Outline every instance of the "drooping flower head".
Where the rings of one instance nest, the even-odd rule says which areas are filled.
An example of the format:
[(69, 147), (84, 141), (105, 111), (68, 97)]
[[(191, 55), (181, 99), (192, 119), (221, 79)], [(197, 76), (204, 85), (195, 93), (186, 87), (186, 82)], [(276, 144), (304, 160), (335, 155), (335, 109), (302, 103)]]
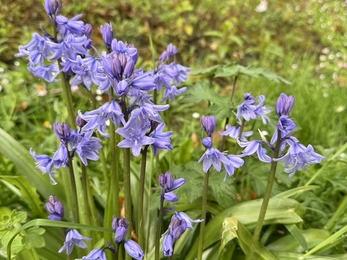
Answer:
[(175, 180), (174, 180), (169, 172), (164, 173), (166, 174), (159, 174), (158, 178), (158, 182), (161, 187), (162, 187), (161, 194), (161, 200), (163, 201), (164, 199), (170, 202), (174, 202), (178, 200), (178, 197), (172, 192), (181, 186), (185, 183), (185, 179), (183, 178), (179, 178)]
[(137, 260), (142, 260), (142, 259), (144, 256), (143, 250), (141, 248), (135, 241), (131, 240), (126, 240), (124, 244), (124, 247), (127, 253), (133, 258)]
[(116, 243), (120, 243), (124, 241), (127, 231), (128, 225), (129, 225), (125, 218), (113, 218), (112, 223), (112, 229), (115, 230), (114, 240)]

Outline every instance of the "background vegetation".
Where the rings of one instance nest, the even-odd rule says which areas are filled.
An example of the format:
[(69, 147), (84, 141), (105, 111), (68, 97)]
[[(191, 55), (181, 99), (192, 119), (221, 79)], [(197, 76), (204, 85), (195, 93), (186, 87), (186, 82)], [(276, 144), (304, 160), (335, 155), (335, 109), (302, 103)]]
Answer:
[[(308, 228), (323, 228), (347, 193), (347, 154), (339, 153), (338, 159), (330, 164), (329, 159), (347, 140), (347, 119), (346, 115), (347, 89), (347, 2), (339, 0), (282, 1), (270, 1), (262, 11), (259, 0), (231, 1), (203, 0), (143, 1), (139, 0), (119, 1), (66, 0), (62, 2), (65, 16), (70, 17), (83, 12), (83, 21), (93, 25), (93, 41), (95, 45), (103, 45), (97, 28), (105, 22), (111, 22), (116, 38), (134, 44), (139, 49), (141, 67), (153, 68), (154, 60), (170, 42), (179, 47), (179, 62), (192, 68), (191, 72), (218, 64), (237, 64), (262, 67), (273, 71), (293, 84), (287, 85), (260, 78), (241, 76), (237, 83), (237, 95), (235, 103), (241, 102), (243, 93), (250, 92), (255, 96), (264, 94), (268, 105), (273, 104), (281, 91), (295, 96), (295, 106), (291, 115), (298, 126), (295, 135), (305, 144), (312, 144), (318, 152), (328, 158), (324, 172), (312, 182), (320, 187), (298, 199), (305, 208), (304, 226)], [(41, 1), (33, 0), (10, 1), (0, 0), (0, 126), (28, 149), (40, 145), (41, 153), (51, 153), (56, 142), (50, 125), (55, 121), (63, 121), (67, 116), (61, 100), (59, 83), (48, 84), (37, 79), (27, 72), (25, 61), (14, 57), (19, 45), (28, 43), (32, 33), (49, 25)], [(207, 104), (192, 105), (175, 102), (170, 117), (170, 126), (174, 134), (172, 139), (175, 150), (162, 163), (162, 171), (167, 170), (170, 159), (176, 166), (199, 158), (203, 148), (198, 144), (201, 133), (197, 114), (206, 114)], [(259, 169), (257, 175), (240, 180), (236, 191), (241, 201), (262, 196), (266, 179), (265, 170)], [(31, 211), (30, 204), (1, 180), (0, 206)], [(321, 166), (298, 173), (289, 181), (285, 174), (279, 175), (274, 193), (305, 184)], [(213, 89), (222, 95), (228, 95), (234, 78), (215, 78), (211, 76), (193, 76), (189, 77), (188, 86), (200, 81), (208, 82)], [(0, 154), (0, 174), (11, 176), (21, 173), (8, 158)], [(77, 109), (87, 110), (83, 91), (76, 91), (73, 96)], [(331, 231), (337, 230), (347, 223), (346, 215), (342, 212)], [(244, 171), (252, 172), (254, 163), (250, 162)], [(267, 130), (270, 134), (275, 125), (270, 125)], [(95, 168), (95, 176), (101, 176), (100, 172)], [(219, 128), (223, 128), (223, 122), (219, 122)], [(335, 248), (335, 253), (343, 252)]]

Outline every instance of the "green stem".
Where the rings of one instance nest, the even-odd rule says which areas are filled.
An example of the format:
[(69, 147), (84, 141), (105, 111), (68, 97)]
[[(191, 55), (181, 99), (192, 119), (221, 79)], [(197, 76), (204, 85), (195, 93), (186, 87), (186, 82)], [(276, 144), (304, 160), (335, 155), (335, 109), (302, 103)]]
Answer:
[[(236, 84), (238, 77), (238, 75), (236, 75), (234, 79), (233, 86), (230, 98), (230, 102), (231, 104), (235, 93), (236, 88)], [(223, 136), (222, 139), (220, 147), (220, 151), (223, 152), (225, 144), (226, 136)], [(226, 128), (226, 126), (229, 122), (229, 118), (230, 117), (226, 118), (224, 129)]]
[(64, 73), (63, 72), (61, 76), (62, 80), (62, 84), (63, 96), (67, 110), (68, 114), (69, 122), (70, 127), (73, 128), (75, 125), (75, 114), (74, 112), (72, 98), (70, 85), (66, 78), (66, 74)]
[(138, 219), (137, 228), (138, 243), (142, 249), (143, 247), (143, 226), (142, 228), (143, 220), (143, 205), (144, 195), (145, 179), (146, 167), (147, 153), (148, 145), (146, 145), (141, 152), (142, 156), (141, 165), (140, 176), (139, 191), (138, 210), (138, 216), (137, 221)]
[[(252, 259), (256, 249), (256, 246), (255, 246), (259, 239), (261, 231), (265, 217), (269, 201), (271, 194), (272, 188), (275, 178), (277, 163), (276, 161), (272, 160), (269, 176), (264, 196), (257, 223), (253, 235), (250, 254), (245, 258), (248, 259)], [(277, 140), (273, 158), (278, 158), (280, 150), (281, 140), (281, 132), (277, 130), (278, 134), (278, 138)]]
[(119, 211), (120, 213), (119, 206), (119, 155), (119, 149), (117, 146), (119, 136), (115, 134), (115, 127), (111, 122), (110, 131), (110, 142), (111, 148), (110, 146), (111, 160), (111, 182), (113, 187), (112, 191), (113, 195), (113, 213), (117, 216), (119, 216)]
[(198, 249), (198, 253), (197, 258), (198, 260), (202, 260), (202, 255), (204, 247), (204, 233), (206, 222), (206, 213), (207, 203), (208, 187), (209, 175), (209, 171), (206, 172), (204, 179), (203, 193), (202, 204), (202, 217), (201, 217), (204, 221), (200, 223), (200, 231)]
[(164, 201), (161, 197), (160, 201), (160, 205), (159, 214), (157, 225), (156, 237), (155, 244), (155, 260), (159, 260), (159, 254), (160, 244), (161, 230), (163, 215), (164, 206), (163, 208), (164, 202)]
[(73, 218), (75, 223), (79, 223), (79, 216), (78, 203), (78, 199), (77, 194), (75, 177), (73, 167), (72, 161), (72, 157), (69, 153), (68, 158), (68, 160), (67, 164), (69, 171), (71, 185), (72, 191), (73, 210)]
[(125, 217), (128, 223), (129, 223), (129, 227), (127, 233), (127, 238), (128, 240), (131, 236), (132, 224), (132, 218), (131, 199), (131, 194), (130, 175), (130, 148), (125, 148), (124, 150), (123, 148), (124, 156), (124, 197), (125, 213)]
[[(88, 179), (87, 175), (86, 166), (81, 163), (82, 177), (82, 185), (83, 197), (84, 205), (89, 205), (88, 197)], [(85, 209), (86, 215), (85, 220), (86, 218), (86, 223), (87, 225), (91, 225), (90, 216), (90, 207), (86, 207)], [(91, 231), (88, 231), (88, 235), (90, 238), (92, 234)]]

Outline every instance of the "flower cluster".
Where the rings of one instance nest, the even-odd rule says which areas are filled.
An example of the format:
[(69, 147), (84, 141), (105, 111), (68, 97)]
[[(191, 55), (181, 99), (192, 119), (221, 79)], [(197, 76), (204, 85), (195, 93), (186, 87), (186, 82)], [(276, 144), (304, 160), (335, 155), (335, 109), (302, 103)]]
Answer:
[(174, 212), (176, 213), (172, 216), (170, 224), (168, 230), (161, 236), (165, 236), (163, 241), (162, 250), (164, 254), (164, 256), (171, 256), (173, 252), (173, 246), (176, 240), (185, 232), (187, 228), (192, 229), (193, 228), (192, 223), (195, 222), (200, 222), (204, 221), (203, 219), (199, 219), (195, 220), (191, 219), (186, 213), (182, 212)]
[(75, 130), (71, 130), (66, 123), (59, 124), (56, 121), (53, 125), (53, 129), (55, 134), (60, 141), (60, 145), (51, 159), (48, 155), (37, 155), (30, 148), (30, 153), (35, 160), (37, 169), (41, 170), (41, 172), (45, 174), (48, 173), (52, 184), (57, 184), (53, 177), (53, 168), (58, 168), (67, 166), (69, 160), (73, 158), (75, 153), (78, 155), (84, 165), (88, 165), (87, 159), (92, 160), (99, 160), (97, 154), (102, 146), (99, 139), (95, 137), (92, 137), (92, 131), (84, 132), (80, 132)]
[(234, 173), (234, 169), (242, 166), (244, 162), (243, 159), (236, 155), (225, 155), (224, 152), (221, 152), (217, 149), (212, 147), (212, 135), (215, 129), (216, 121), (214, 116), (202, 116), (200, 120), (202, 127), (208, 136), (202, 140), (202, 145), (206, 148), (205, 152), (201, 157), (198, 162), (203, 161), (203, 170), (205, 173), (211, 168), (212, 164), (219, 173), (221, 170), (221, 166), (223, 163), (226, 173), (225, 172), (224, 182), (227, 174), (231, 177)]
[[(281, 93), (275, 105), (275, 110), (278, 117), (277, 127), (276, 128), (270, 142), (267, 142), (264, 137), (263, 140), (256, 140), (248, 141), (241, 137), (237, 141), (240, 146), (245, 148), (242, 153), (242, 156), (249, 156), (256, 153), (260, 161), (267, 163), (271, 163), (273, 161), (283, 161), (286, 167), (284, 171), (291, 177), (295, 174), (297, 170), (307, 169), (308, 164), (312, 164), (319, 163), (324, 157), (316, 153), (311, 145), (305, 146), (299, 143), (299, 140), (292, 135), (292, 134), (296, 127), (295, 123), (289, 117), (290, 112), (294, 104), (294, 97)], [(256, 106), (253, 105), (254, 100), (247, 92), (245, 95), (245, 101), (239, 106), (238, 115), (243, 116), (245, 120), (253, 119), (258, 116)], [(274, 143), (279, 142), (279, 158), (272, 158), (266, 154), (267, 152), (263, 145), (265, 145), (271, 149), (269, 150), (275, 151)], [(223, 134), (233, 134), (229, 127)], [(259, 104), (262, 105), (264, 98), (259, 95)], [(264, 116), (259, 115), (264, 119)]]

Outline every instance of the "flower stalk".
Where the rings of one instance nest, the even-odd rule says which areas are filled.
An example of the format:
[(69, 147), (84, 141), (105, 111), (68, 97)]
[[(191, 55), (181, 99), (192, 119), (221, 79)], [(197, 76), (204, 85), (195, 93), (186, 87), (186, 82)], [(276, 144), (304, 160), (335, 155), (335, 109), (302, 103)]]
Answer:
[(198, 260), (202, 260), (202, 255), (204, 247), (204, 237), (206, 221), (207, 202), (208, 188), (209, 176), (209, 172), (208, 170), (205, 174), (204, 179), (203, 193), (202, 204), (202, 213), (201, 219), (205, 220), (201, 222), (200, 227), (200, 231), (198, 249), (198, 253), (197, 258)]

